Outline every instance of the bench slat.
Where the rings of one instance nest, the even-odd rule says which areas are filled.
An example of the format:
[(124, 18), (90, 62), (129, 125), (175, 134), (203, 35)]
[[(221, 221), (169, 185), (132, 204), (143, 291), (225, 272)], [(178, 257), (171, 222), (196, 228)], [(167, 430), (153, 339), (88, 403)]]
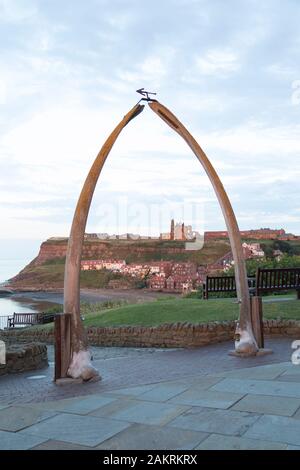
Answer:
[[(258, 296), (263, 292), (267, 292), (285, 290), (297, 290), (297, 296), (300, 297), (300, 268), (274, 268), (266, 269), (258, 268), (256, 274), (255, 278), (248, 278), (248, 284), (250, 292), (254, 292)], [(236, 292), (235, 276), (207, 276), (204, 288), (204, 298), (207, 299), (210, 292)]]

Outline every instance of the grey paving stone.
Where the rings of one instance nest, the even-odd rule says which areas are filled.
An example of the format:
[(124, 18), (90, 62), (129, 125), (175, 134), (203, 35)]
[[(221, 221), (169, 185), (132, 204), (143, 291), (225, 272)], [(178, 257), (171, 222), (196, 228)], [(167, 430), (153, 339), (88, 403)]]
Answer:
[(186, 384), (186, 383), (190, 384), (190, 388), (195, 386), (199, 389), (206, 390), (222, 380), (222, 377), (212, 376), (201, 376), (203, 377), (198, 377), (190, 378), (186, 379), (184, 383)]
[(56, 413), (52, 411), (40, 410), (27, 407), (19, 406), (13, 406), (0, 410), (0, 429), (3, 431), (8, 431), (15, 432), (51, 417), (56, 415)]
[[(43, 401), (59, 400), (72, 397), (77, 398), (82, 395), (100, 394), (107, 391), (168, 381), (193, 381), (195, 377), (204, 377), (210, 374), (238, 369), (277, 363), (284, 360), (291, 364), (291, 342), (289, 338), (267, 339), (266, 347), (273, 349), (274, 354), (263, 357), (256, 357), (239, 359), (228, 355), (228, 350), (232, 348), (232, 341), (202, 347), (190, 350), (183, 349), (177, 350), (146, 348), (102, 348), (91, 347), (95, 367), (99, 369), (103, 378), (101, 382), (58, 387), (53, 382), (53, 368), (43, 369), (43, 374), (47, 375), (47, 379), (30, 381), (26, 378), (30, 373), (11, 374), (0, 377), (1, 389), (0, 404), (6, 404), (35, 403)], [(54, 354), (53, 346), (49, 346), (49, 359), (53, 361)]]
[(287, 366), (285, 371), (282, 374), (282, 376), (287, 375), (300, 375), (300, 365), (297, 365), (290, 363), (289, 366)]
[(78, 444), (74, 444), (67, 442), (52, 440), (48, 440), (44, 442), (31, 448), (31, 450), (92, 450), (96, 448), (94, 447), (83, 446)]
[(225, 379), (218, 383), (211, 388), (213, 390), (220, 391), (235, 392), (235, 393), (271, 395), (275, 396), (290, 397), (300, 398), (300, 389), (299, 385), (295, 383), (276, 381), (253, 380), (241, 379)]
[(27, 405), (34, 409), (47, 410), (52, 411), (69, 413), (76, 414), (88, 414), (95, 410), (99, 409), (99, 408), (115, 401), (117, 397), (104, 394), (95, 394), (91, 395), (81, 397), (65, 399), (47, 402), (43, 402)]
[(49, 439), (69, 442), (82, 445), (95, 446), (119, 432), (128, 427), (128, 423), (102, 418), (91, 416), (82, 416), (62, 413), (41, 423), (31, 426), (20, 432), (26, 435), (37, 435)]
[(230, 407), (245, 395), (240, 394), (225, 392), (221, 392), (210, 390), (199, 390), (196, 386), (187, 391), (173, 398), (170, 402), (177, 404), (206, 407), (226, 409)]
[(188, 388), (190, 385), (186, 383), (185, 385), (181, 384), (174, 384), (165, 383), (161, 384), (158, 384), (150, 390), (138, 396), (139, 399), (144, 400), (163, 402), (179, 394)]
[(207, 433), (185, 430), (157, 426), (134, 424), (112, 438), (107, 440), (95, 448), (99, 449), (116, 450), (122, 449), (135, 450), (163, 450), (170, 449), (175, 450), (188, 449), (192, 449), (208, 436)]
[(232, 407), (233, 410), (253, 412), (261, 414), (269, 414), (287, 416), (292, 416), (297, 410), (300, 406), (300, 398), (294, 398), (277, 396), (255, 395), (250, 394), (246, 396)]
[(271, 380), (279, 376), (286, 371), (287, 367), (288, 367), (286, 363), (275, 364), (259, 366), (233, 370), (222, 373), (215, 374), (216, 376), (220, 376), (228, 378), (238, 378), (257, 379), (257, 380), (261, 379), (265, 380), (269, 379)]
[(227, 435), (242, 435), (259, 417), (259, 415), (250, 413), (227, 410), (217, 410), (205, 408), (197, 408), (195, 407), (174, 419), (169, 425), (171, 427), (200, 431), (211, 433), (219, 433)]
[(89, 413), (89, 415), (99, 417), (109, 418), (115, 414), (116, 413), (121, 411), (126, 410), (131, 407), (133, 407), (138, 403), (137, 400), (129, 397), (125, 397), (119, 398), (118, 398), (113, 402)]
[(260, 417), (246, 433), (244, 437), (249, 437), (249, 438), (270, 440), (280, 442), (284, 442), (288, 444), (300, 445), (300, 421), (294, 418), (270, 415), (265, 415)]
[(0, 450), (26, 450), (31, 448), (45, 441), (45, 438), (37, 436), (32, 436), (19, 433), (8, 432), (4, 431), (0, 431)]
[(130, 396), (138, 396), (148, 391), (152, 390), (155, 386), (155, 384), (150, 384), (152, 385), (143, 385), (135, 387), (131, 387), (123, 388), (115, 390), (111, 390), (110, 389), (109, 394), (123, 395)]
[(60, 407), (61, 412), (67, 412), (77, 414), (82, 414), (82, 415), (90, 413), (95, 410), (99, 409), (101, 407), (116, 401), (116, 398), (106, 396), (96, 395), (92, 395), (81, 399), (75, 400), (70, 403), (66, 403), (65, 405)]
[(283, 375), (279, 377), (276, 378), (276, 381), (289, 382), (293, 382), (300, 383), (300, 375), (298, 374), (296, 375)]
[[(294, 413), (293, 418), (300, 420), (300, 407), (295, 414)], [(276, 413), (271, 413), (274, 414)]]
[(125, 408), (112, 412), (110, 416), (114, 419), (136, 423), (144, 424), (163, 425), (170, 421), (183, 412), (187, 410), (187, 407), (163, 403), (158, 403), (134, 401), (132, 400)]
[(218, 434), (212, 434), (199, 444), (196, 448), (198, 450), (285, 450), (288, 446), (284, 443), (279, 443), (273, 442), (254, 439), (250, 439), (242, 437), (230, 436), (226, 436)]
[(33, 403), (28, 404), (27, 407), (28, 406), (35, 409), (46, 410), (59, 411), (64, 410), (64, 409), (72, 404), (77, 402), (78, 400), (86, 398), (85, 396), (82, 397), (80, 396), (72, 398), (64, 398), (55, 400)]

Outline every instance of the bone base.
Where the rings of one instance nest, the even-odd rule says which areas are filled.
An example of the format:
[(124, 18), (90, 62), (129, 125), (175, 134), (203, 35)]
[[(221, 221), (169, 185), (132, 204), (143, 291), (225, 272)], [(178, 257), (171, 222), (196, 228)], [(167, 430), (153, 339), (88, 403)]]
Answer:
[(98, 371), (92, 366), (91, 361), (91, 353), (87, 350), (81, 350), (78, 352), (74, 352), (70, 366), (68, 370), (68, 376), (74, 379), (81, 379), (84, 381), (92, 381), (90, 380), (96, 381), (101, 379)]
[(235, 350), (230, 350), (228, 354), (232, 356), (244, 358), (246, 357), (263, 356), (270, 354), (271, 354), (274, 352), (270, 349), (258, 349), (257, 351), (247, 352), (239, 352)]

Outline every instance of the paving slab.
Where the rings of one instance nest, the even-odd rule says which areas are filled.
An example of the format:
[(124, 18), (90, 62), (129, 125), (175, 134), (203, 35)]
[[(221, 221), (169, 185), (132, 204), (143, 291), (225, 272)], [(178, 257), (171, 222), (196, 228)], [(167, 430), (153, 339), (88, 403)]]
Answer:
[(232, 392), (236, 393), (269, 395), (287, 397), (291, 397), (300, 398), (300, 388), (298, 384), (289, 382), (275, 381), (253, 380), (243, 379), (227, 379), (227, 378), (212, 387), (211, 390)]
[(137, 397), (141, 400), (145, 400), (163, 402), (168, 400), (181, 393), (189, 388), (189, 384), (184, 384), (165, 383), (161, 384), (158, 384), (153, 388)]
[(259, 417), (259, 415), (251, 413), (226, 410), (217, 410), (205, 408), (197, 408), (195, 407), (174, 419), (169, 425), (169, 427), (173, 427), (211, 433), (219, 433), (227, 435), (232, 435), (241, 436)]
[(282, 375), (300, 375), (300, 365), (296, 365), (292, 363), (290, 363), (286, 368)]
[(64, 405), (58, 404), (60, 410), (66, 413), (79, 414), (84, 415), (96, 410), (108, 404), (115, 402), (116, 398), (106, 396), (98, 395), (92, 395), (76, 400), (74, 400), (70, 403), (65, 403)]
[(287, 371), (288, 366), (287, 362), (282, 364), (275, 364), (259, 366), (240, 369), (234, 369), (236, 370), (222, 372), (215, 374), (218, 377), (234, 378), (238, 378), (257, 379), (257, 380), (261, 379), (265, 380), (269, 379), (272, 380), (276, 378)]
[[(239, 358), (228, 356), (228, 351), (232, 346), (232, 341), (202, 347), (194, 349), (172, 349), (138, 348), (91, 347), (95, 367), (100, 371), (102, 378), (101, 382), (70, 385), (59, 387), (53, 383), (53, 367), (46, 368), (41, 372), (47, 377), (42, 380), (28, 380), (27, 377), (33, 374), (27, 372), (16, 374), (10, 374), (0, 377), (1, 389), (0, 403), (6, 405), (26, 403), (46, 402), (87, 395), (132, 387), (169, 381), (187, 381), (191, 384), (196, 377), (202, 378), (215, 373), (250, 368), (264, 364), (272, 364), (279, 363), (284, 360), (290, 363), (291, 353), (291, 342), (289, 338), (278, 338), (274, 339), (266, 338), (266, 347), (273, 349), (274, 354), (263, 357)], [(54, 360), (54, 346), (48, 346), (48, 354), (50, 362)]]
[(1, 450), (27, 450), (45, 441), (46, 439), (40, 436), (36, 436), (24, 435), (20, 433), (8, 432), (4, 431), (0, 431), (0, 446)]
[(269, 414), (287, 416), (292, 416), (297, 411), (300, 406), (300, 398), (294, 398), (278, 396), (256, 395), (248, 394), (232, 407), (233, 411), (234, 410), (253, 412), (261, 414)]
[(20, 434), (38, 436), (54, 440), (64, 441), (87, 446), (95, 446), (129, 426), (130, 424), (113, 420), (91, 416), (82, 416), (62, 413), (47, 420), (29, 427), (24, 430), (20, 431)]
[[(277, 363), (281, 358), (290, 361), (290, 342), (283, 340), (274, 355), (263, 358), (237, 358), (228, 356), (226, 344), (189, 350), (158, 352), (133, 351), (128, 355), (126, 347), (122, 349), (122, 357), (111, 358), (111, 349), (107, 352), (107, 356), (97, 364), (104, 378), (99, 383), (59, 387), (52, 383), (52, 374), (48, 381), (26, 380), (27, 374), (1, 378), (0, 423), (2, 418), (3, 425), (16, 432), (0, 431), (0, 448), (27, 448), (56, 450), (63, 449), (134, 449), (138, 448), (155, 449), (230, 448), (239, 449), (282, 448), (287, 446), (292, 449), (300, 447), (300, 406), (299, 367), (289, 362)], [(17, 403), (9, 421), (5, 418), (9, 403)], [(279, 418), (284, 421), (268, 421), (262, 424), (265, 434), (258, 424), (262, 418)], [(97, 353), (102, 354), (103, 348), (97, 348)]]
[[(293, 416), (294, 419), (296, 419), (300, 420), (300, 407)], [(276, 413), (271, 413), (274, 414)]]
[(135, 387), (128, 387), (114, 390), (110, 390), (109, 393), (112, 394), (120, 395), (131, 396), (135, 397), (140, 395), (151, 390), (155, 387), (156, 384), (151, 384), (149, 385), (143, 385)]
[(199, 444), (196, 448), (198, 450), (284, 450), (287, 448), (287, 444), (260, 440), (256, 439), (251, 439), (242, 437), (230, 436), (226, 436), (218, 434), (212, 434)]
[[(188, 407), (156, 402), (151, 402), (132, 400), (126, 406), (111, 412), (110, 417), (117, 420), (143, 424), (164, 425), (188, 409)], [(94, 417), (95, 413), (93, 413)]]
[(8, 431), (15, 432), (56, 415), (56, 412), (22, 407), (24, 406), (13, 406), (0, 410), (0, 430), (4, 431)]
[(66, 398), (60, 399), (43, 402), (31, 403), (27, 404), (23, 404), (20, 406), (35, 408), (33, 409), (47, 410), (58, 411), (62, 411), (69, 406), (74, 403), (75, 403), (80, 400), (86, 398), (85, 396), (78, 395), (78, 397)]
[(202, 390), (194, 387), (178, 395), (169, 401), (170, 403), (204, 407), (216, 408), (225, 409), (229, 408), (235, 403), (239, 401), (244, 395), (242, 394), (215, 391), (211, 390)]
[(271, 415), (265, 415), (260, 417), (246, 433), (244, 437), (247, 437), (257, 439), (262, 439), (279, 442), (284, 442), (288, 444), (296, 445), (300, 446), (300, 421), (294, 418)]
[(300, 375), (296, 374), (298, 375), (282, 375), (276, 378), (277, 381), (288, 382), (295, 382), (299, 384), (300, 382)]
[(31, 450), (91, 450), (95, 449), (95, 447), (91, 447), (79, 445), (80, 444), (75, 444), (68, 442), (52, 440), (48, 440), (31, 448)]
[(189, 384), (189, 388), (196, 386), (200, 391), (200, 389), (205, 390), (209, 389), (209, 388), (222, 380), (222, 377), (213, 376), (209, 375), (209, 376), (192, 377), (187, 379), (181, 383), (188, 384)]
[(43, 402), (35, 404), (30, 404), (29, 406), (34, 409), (46, 410), (50, 410), (60, 412), (75, 414), (80, 414), (82, 415), (87, 414), (117, 400), (117, 397), (113, 396), (108, 396), (105, 394), (95, 394), (81, 397), (59, 400), (48, 402)]
[(176, 450), (192, 449), (208, 436), (207, 433), (185, 430), (157, 426), (137, 424), (134, 424), (112, 438), (105, 441), (100, 445), (96, 447), (97, 449), (116, 450), (128, 449), (129, 450), (165, 450), (169, 449)]

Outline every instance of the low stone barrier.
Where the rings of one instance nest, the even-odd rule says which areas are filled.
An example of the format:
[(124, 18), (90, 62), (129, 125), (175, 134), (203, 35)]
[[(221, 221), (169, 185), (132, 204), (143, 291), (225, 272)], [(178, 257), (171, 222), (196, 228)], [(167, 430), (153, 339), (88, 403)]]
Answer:
[[(165, 324), (155, 327), (123, 326), (125, 327), (92, 327), (86, 328), (90, 345), (101, 346), (137, 347), (188, 348), (192, 348), (221, 342), (233, 339), (236, 325), (235, 321), (228, 321), (224, 322), (213, 322), (198, 324), (185, 323)], [(287, 336), (300, 339), (300, 321), (296, 320), (278, 320), (264, 320), (264, 332), (265, 336)], [(43, 343), (53, 343), (53, 331), (26, 328), (16, 330), (11, 330), (2, 333), (3, 339), (8, 338), (12, 338), (16, 341), (39, 341)]]
[(2, 340), (6, 341), (6, 364), (0, 364), (0, 376), (5, 374), (12, 373), (22, 372), (26, 371), (35, 370), (48, 366), (47, 349), (46, 345), (38, 342), (33, 343), (29, 344), (28, 343), (12, 344), (7, 343), (5, 338), (2, 335)]

